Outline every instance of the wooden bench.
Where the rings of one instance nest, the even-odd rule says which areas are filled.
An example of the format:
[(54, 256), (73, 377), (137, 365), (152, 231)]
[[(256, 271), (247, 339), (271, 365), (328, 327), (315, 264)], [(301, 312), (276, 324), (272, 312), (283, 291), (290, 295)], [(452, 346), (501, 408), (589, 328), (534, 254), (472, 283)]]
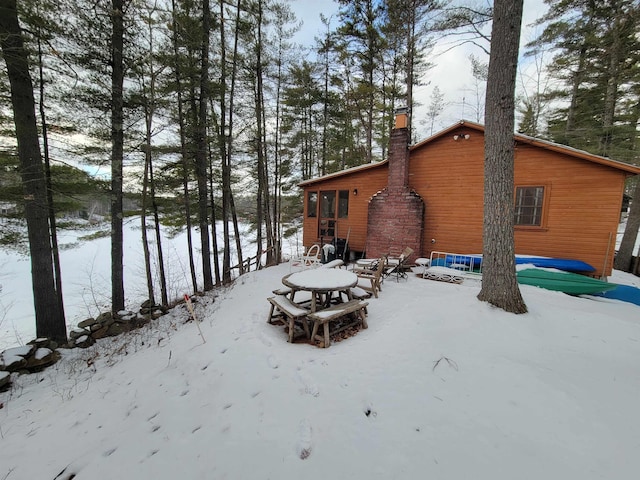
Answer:
[(319, 268), (338, 268), (344, 265), (344, 261), (340, 259), (335, 259), (333, 260), (328, 262), (324, 264), (321, 264)]
[[(330, 347), (330, 338), (329, 323), (355, 312), (358, 319), (358, 323), (361, 323), (364, 329), (368, 328), (365, 311), (368, 303), (360, 300), (351, 300), (347, 302), (337, 304), (322, 310), (308, 315), (309, 319), (314, 321), (313, 329), (311, 335), (312, 342), (314, 342), (320, 325), (323, 325), (324, 341), (324, 348)], [(347, 324), (333, 331), (334, 334), (353, 325)]]
[[(292, 343), (294, 335), (294, 326), (296, 321), (302, 324), (305, 333), (308, 339), (310, 337), (309, 330), (306, 318), (309, 314), (310, 311), (296, 304), (284, 296), (280, 295), (273, 297), (269, 297), (268, 300), (271, 304), (271, 308), (267, 322), (272, 325), (274, 318), (286, 317), (285, 325), (288, 325), (289, 342)], [(276, 309), (281, 313), (273, 315)]]
[(284, 286), (277, 289), (275, 289), (271, 292), (275, 295), (283, 295), (285, 296), (290, 294), (292, 290), (291, 288)]

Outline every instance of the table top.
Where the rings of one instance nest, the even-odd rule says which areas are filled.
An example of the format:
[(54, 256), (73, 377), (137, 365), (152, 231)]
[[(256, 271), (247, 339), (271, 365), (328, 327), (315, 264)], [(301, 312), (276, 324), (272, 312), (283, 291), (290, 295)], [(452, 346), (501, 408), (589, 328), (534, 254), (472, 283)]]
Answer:
[(282, 280), (283, 284), (292, 288), (303, 290), (327, 291), (342, 290), (355, 286), (358, 281), (358, 276), (349, 271), (342, 269), (322, 268), (305, 270), (287, 275)]

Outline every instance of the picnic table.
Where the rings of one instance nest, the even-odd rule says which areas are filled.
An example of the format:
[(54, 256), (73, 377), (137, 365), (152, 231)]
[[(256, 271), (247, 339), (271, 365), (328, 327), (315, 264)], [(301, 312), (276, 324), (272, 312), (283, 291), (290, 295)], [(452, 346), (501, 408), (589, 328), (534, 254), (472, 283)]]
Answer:
[(339, 296), (343, 294), (351, 301), (351, 295), (350, 288), (356, 286), (358, 281), (357, 275), (346, 270), (340, 269), (311, 269), (290, 274), (283, 277), (282, 283), (291, 289), (291, 299), (295, 298), (295, 293), (301, 291), (306, 291), (311, 293), (311, 313), (315, 313), (318, 308), (318, 300), (320, 300), (320, 305), (328, 306), (335, 293)]
[[(323, 326), (323, 337), (324, 347), (328, 347), (330, 343), (329, 334), (329, 326), (330, 322), (340, 321), (348, 318), (351, 314), (355, 314), (357, 322), (361, 323), (363, 328), (367, 328), (365, 314), (366, 302), (353, 299), (350, 289), (358, 283), (358, 276), (346, 270), (334, 268), (327, 268), (301, 271), (284, 276), (282, 282), (288, 289), (289, 297), (279, 295), (269, 298), (272, 308), (269, 321), (273, 318), (273, 311), (275, 307), (288, 319), (289, 333), (289, 341), (293, 342), (293, 329), (295, 322), (302, 323), (305, 333), (310, 340), (314, 341), (319, 328)], [(309, 309), (294, 301), (296, 292), (305, 291), (311, 293), (311, 301)], [(309, 334), (307, 321), (313, 321), (313, 332)], [(332, 299), (338, 302), (332, 305)], [(344, 294), (346, 301), (341, 298)], [(347, 327), (343, 325), (340, 330)]]

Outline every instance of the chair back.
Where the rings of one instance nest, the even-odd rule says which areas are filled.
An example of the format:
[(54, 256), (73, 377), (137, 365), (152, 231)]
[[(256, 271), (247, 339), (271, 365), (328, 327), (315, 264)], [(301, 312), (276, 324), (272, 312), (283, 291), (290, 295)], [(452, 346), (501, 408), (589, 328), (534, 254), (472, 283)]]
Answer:
[(310, 266), (314, 266), (320, 264), (320, 257), (319, 259), (320, 252), (320, 246), (317, 244), (313, 244), (309, 249), (303, 257), (303, 263), (306, 267)]
[(414, 251), (412, 248), (408, 247), (406, 247), (400, 255), (399, 259), (401, 264), (405, 262), (411, 255)]
[(386, 258), (387, 257), (383, 256), (378, 260), (377, 265), (377, 267), (375, 271), (375, 277), (377, 282), (379, 283), (383, 273), (385, 271), (386, 265)]

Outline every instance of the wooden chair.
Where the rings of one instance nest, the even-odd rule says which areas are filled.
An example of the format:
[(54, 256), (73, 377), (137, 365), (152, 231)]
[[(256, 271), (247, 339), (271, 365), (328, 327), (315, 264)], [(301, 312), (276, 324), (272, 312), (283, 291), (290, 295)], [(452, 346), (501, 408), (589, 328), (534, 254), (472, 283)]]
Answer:
[(320, 257), (320, 246), (314, 243), (303, 255), (291, 258), (290, 268), (295, 266), (296, 267), (302, 267), (303, 269), (315, 267), (321, 264)]
[(389, 263), (384, 275), (386, 278), (394, 274), (397, 282), (401, 278), (407, 278), (407, 274), (406, 272), (408, 259), (414, 251), (411, 247), (406, 247), (397, 259), (395, 258), (389, 259)]
[(381, 291), (381, 281), (382, 275), (385, 269), (386, 261), (385, 257), (381, 257), (375, 266), (375, 270), (363, 270), (356, 272), (358, 279), (358, 287), (372, 294), (376, 298), (378, 298), (378, 292)]

